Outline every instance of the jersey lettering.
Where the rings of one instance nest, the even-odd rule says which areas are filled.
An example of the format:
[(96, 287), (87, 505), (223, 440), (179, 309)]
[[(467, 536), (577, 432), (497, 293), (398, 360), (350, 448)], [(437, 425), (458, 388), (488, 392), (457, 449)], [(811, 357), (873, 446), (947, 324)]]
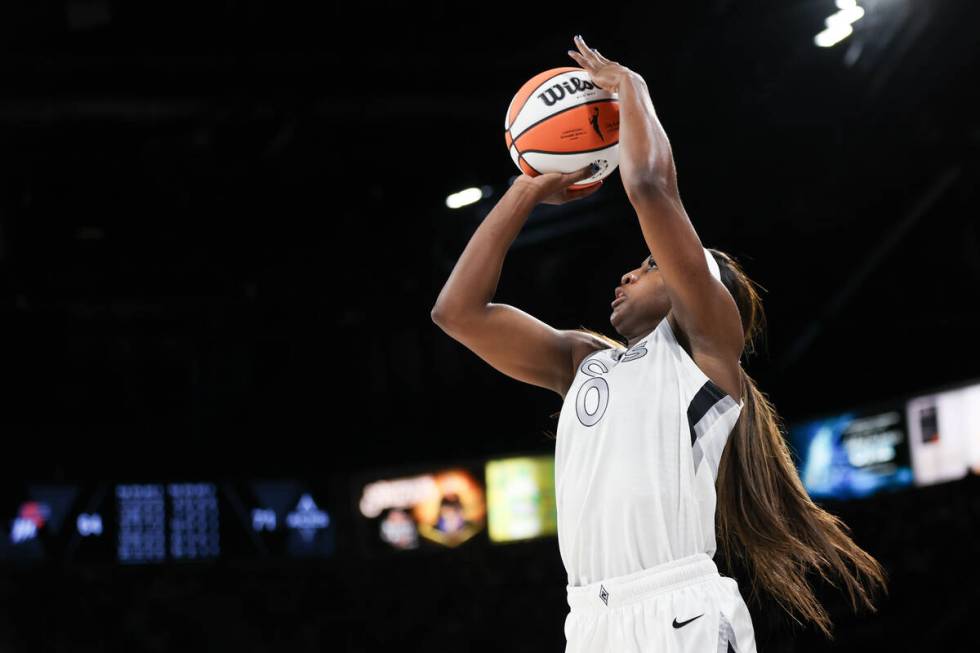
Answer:
[[(603, 361), (593, 357), (585, 360), (580, 367), (580, 371), (591, 378), (580, 386), (576, 396), (576, 413), (580, 423), (587, 427), (591, 427), (600, 421), (608, 405), (609, 397), (609, 387), (607, 381), (600, 375), (607, 374), (610, 370)], [(587, 400), (591, 398), (589, 393), (595, 390), (595, 410), (591, 412), (587, 410)]]
[[(598, 423), (602, 418), (608, 406), (610, 395), (610, 390), (607, 380), (601, 377), (612, 370), (595, 355), (585, 359), (580, 366), (579, 371), (591, 378), (581, 385), (577, 393), (575, 404), (577, 418), (583, 426), (590, 427)], [(646, 355), (649, 351), (645, 348), (646, 340), (625, 351), (619, 360), (620, 363), (630, 362), (639, 359)], [(594, 405), (594, 410), (589, 410), (589, 404)]]

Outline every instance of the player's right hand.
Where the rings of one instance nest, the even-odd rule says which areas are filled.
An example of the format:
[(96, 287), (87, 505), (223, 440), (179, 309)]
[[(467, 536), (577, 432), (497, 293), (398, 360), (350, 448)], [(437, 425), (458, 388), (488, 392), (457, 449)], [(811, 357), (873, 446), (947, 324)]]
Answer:
[(582, 190), (569, 188), (570, 185), (587, 178), (596, 173), (597, 169), (591, 164), (581, 169), (568, 173), (546, 173), (533, 177), (523, 174), (514, 180), (511, 188), (523, 188), (532, 194), (537, 203), (559, 205), (574, 200), (586, 197), (596, 192), (602, 185), (602, 180), (592, 187)]

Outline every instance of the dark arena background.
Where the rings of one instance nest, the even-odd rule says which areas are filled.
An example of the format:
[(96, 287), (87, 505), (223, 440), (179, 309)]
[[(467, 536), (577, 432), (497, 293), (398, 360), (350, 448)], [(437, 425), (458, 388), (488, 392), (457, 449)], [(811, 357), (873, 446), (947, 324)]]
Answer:
[[(10, 0), (0, 5), (0, 372), (2, 376), (0, 511), (0, 652), (563, 651), (567, 580), (555, 533), (553, 414), (562, 406), (558, 394), (505, 377), (434, 325), (429, 311), (468, 240), (518, 172), (504, 142), (504, 114), (517, 88), (540, 71), (568, 65), (573, 35), (644, 76), (673, 147), (684, 204), (703, 243), (736, 256), (763, 291), (768, 337), (744, 364), (776, 407), (810, 496), (849, 525), (856, 542), (884, 564), (891, 588), (875, 613), (850, 611), (845, 593), (812, 579), (834, 622), (834, 640), (792, 620), (766, 599), (749, 603), (760, 651), (973, 651), (980, 592), (980, 199), (979, 4), (965, 0), (797, 0), (498, 5), (457, 3), (122, 2), (118, 0)], [(617, 171), (598, 193), (577, 202), (536, 208), (509, 250), (495, 297), (562, 329), (587, 327), (615, 337), (608, 306), (621, 277), (649, 253)], [(448, 536), (433, 525), (441, 495), (461, 500), (468, 526)], [(828, 19), (853, 5), (864, 11), (840, 42), (817, 44)], [(450, 209), (446, 198), (467, 188), (477, 201)], [(722, 569), (745, 584), (744, 570)]]

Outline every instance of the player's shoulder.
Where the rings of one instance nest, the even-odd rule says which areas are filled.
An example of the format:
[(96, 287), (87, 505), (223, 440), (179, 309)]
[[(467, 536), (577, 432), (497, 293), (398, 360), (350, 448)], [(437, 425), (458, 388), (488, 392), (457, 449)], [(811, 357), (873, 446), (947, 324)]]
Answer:
[(562, 338), (565, 343), (570, 356), (564, 377), (561, 383), (561, 389), (557, 390), (563, 399), (578, 373), (578, 369), (584, 359), (594, 353), (619, 346), (619, 345), (601, 334), (583, 328), (581, 329), (569, 329), (560, 331)]
[(608, 349), (620, 349), (624, 346), (605, 335), (586, 329), (566, 330), (566, 336), (570, 339), (572, 351), (572, 369), (576, 370), (583, 359), (594, 353)]

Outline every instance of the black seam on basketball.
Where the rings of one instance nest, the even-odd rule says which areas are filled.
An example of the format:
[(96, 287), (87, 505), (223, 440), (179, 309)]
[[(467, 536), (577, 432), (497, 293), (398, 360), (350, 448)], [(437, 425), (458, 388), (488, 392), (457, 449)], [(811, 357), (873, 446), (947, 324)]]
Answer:
[[(561, 75), (577, 70), (581, 70), (582, 72), (586, 72), (584, 69), (572, 67), (567, 67), (571, 69), (564, 70), (555, 74), (539, 83), (523, 102), (514, 114), (516, 116), (520, 114), (528, 100), (532, 97), (534, 97), (534, 91), (540, 89), (544, 84)], [(508, 128), (512, 127), (512, 123), (511, 123)], [(508, 114), (508, 120), (511, 118)]]
[[(518, 151), (519, 155), (518, 161), (523, 160), (533, 171), (539, 175), (543, 174), (542, 173), (536, 169), (529, 162), (526, 158), (524, 158)], [(516, 149), (516, 144), (515, 147)]]
[[(519, 149), (516, 144), (516, 140), (512, 138), (510, 147), (513, 147), (517, 153), (519, 171), (520, 169), (523, 175), (523, 169), (521, 169), (519, 164), (521, 159), (523, 158), (521, 153)], [(529, 167), (536, 172), (540, 173), (530, 165), (530, 163), (525, 160)], [(508, 133), (510, 131), (508, 128)]]
[(614, 101), (619, 101), (614, 98), (604, 98), (596, 100), (588, 101), (559, 111), (533, 123), (526, 128), (515, 138), (513, 137), (512, 126), (508, 130), (515, 141), (537, 125), (563, 113), (580, 107), (598, 103), (610, 103)]
[(574, 155), (592, 152), (596, 152), (609, 149), (619, 144), (618, 138), (616, 143), (607, 144), (602, 147), (586, 150), (577, 150), (573, 152), (552, 151), (538, 150), (527, 150), (521, 154), (532, 153), (554, 154), (559, 155)]

